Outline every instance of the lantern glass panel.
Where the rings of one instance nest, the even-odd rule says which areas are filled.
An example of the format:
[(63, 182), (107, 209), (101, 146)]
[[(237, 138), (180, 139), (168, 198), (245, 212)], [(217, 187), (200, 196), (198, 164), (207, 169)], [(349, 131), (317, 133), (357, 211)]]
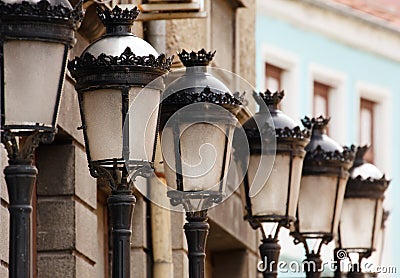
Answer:
[(88, 144), (92, 161), (105, 160), (105, 159), (122, 158), (122, 105), (122, 98), (121, 91), (116, 89), (100, 89), (102, 90), (89, 91), (83, 93), (83, 111), (87, 130)]
[[(365, 198), (346, 198), (343, 204), (342, 215), (340, 225), (341, 247), (345, 249), (362, 250), (371, 248), (374, 219), (376, 208), (376, 200)], [(369, 216), (364, 218), (363, 215)]]
[(56, 107), (57, 98), (59, 91), (60, 82), (63, 82), (61, 75), (65, 65), (63, 62), (64, 59), (65, 45), (58, 43), (35, 41), (12, 40), (4, 42), (3, 48), (4, 54), (4, 79), (5, 125), (33, 125), (37, 124), (49, 126), (52, 126)]
[(374, 265), (381, 265), (382, 263), (382, 254), (384, 250), (385, 238), (385, 228), (380, 225), (379, 225), (378, 229), (378, 233), (376, 235), (376, 239), (374, 248), (375, 250), (370, 257), (369, 259), (368, 257), (368, 262), (370, 262)]
[(201, 191), (208, 190), (224, 192), (226, 181), (226, 175), (229, 164), (229, 159), (231, 155), (231, 145), (233, 125), (222, 123), (212, 123), (198, 122), (193, 124), (189, 123), (181, 123), (179, 126), (179, 146), (175, 146), (174, 134), (172, 125), (164, 128), (162, 136), (162, 148), (167, 184), (177, 190), (176, 176), (176, 172), (180, 173), (178, 165), (178, 169), (175, 154), (176, 149), (180, 151), (181, 171), (183, 178), (183, 191)]
[(376, 211), (376, 217), (374, 227), (374, 235), (372, 247), (373, 249), (377, 250), (379, 246), (379, 242), (381, 235), (379, 234), (383, 232), (382, 231), (381, 225), (382, 227), (383, 214), (384, 210), (383, 209), (383, 202), (382, 200), (378, 200), (377, 202)]
[(130, 89), (129, 98), (130, 105), (129, 112), (129, 125), (125, 124), (125, 128), (129, 127), (129, 159), (136, 161), (151, 161), (152, 159), (154, 148), (154, 141), (156, 136), (158, 116), (159, 109), (158, 108), (160, 100), (160, 90), (148, 88), (133, 87)]
[(340, 216), (341, 206), (340, 199), (344, 199), (344, 194), (346, 182), (347, 181), (342, 179), (339, 183), (339, 189), (337, 188), (338, 184), (338, 176), (307, 175), (302, 177), (300, 189), (298, 209), (299, 225), (299, 232), (302, 233), (319, 234), (328, 233), (332, 233), (332, 224), (335, 213), (335, 206), (336, 208), (336, 217), (338, 220)]
[(295, 218), (296, 216), (298, 201), (300, 189), (301, 176), (302, 174), (303, 158), (296, 156), (297, 157), (293, 157), (292, 164), (292, 170), (291, 168), (292, 174), (291, 179), (290, 194), (288, 212), (288, 216), (291, 217)]
[[(251, 186), (250, 193), (252, 205), (252, 211), (253, 215), (286, 215), (286, 210), (289, 181), (290, 155), (284, 154), (285, 155), (277, 154), (274, 161), (273, 156), (269, 155), (251, 155), (250, 159), (248, 172), (249, 184)], [(265, 169), (269, 169), (272, 162), (273, 164), (272, 170), (268, 178), (268, 173), (265, 173)]]
[(348, 178), (343, 178), (339, 180), (339, 185), (337, 199), (336, 210), (333, 221), (334, 223), (332, 232), (336, 237), (338, 231), (341, 214), (343, 206), (344, 198), (346, 189), (347, 179)]

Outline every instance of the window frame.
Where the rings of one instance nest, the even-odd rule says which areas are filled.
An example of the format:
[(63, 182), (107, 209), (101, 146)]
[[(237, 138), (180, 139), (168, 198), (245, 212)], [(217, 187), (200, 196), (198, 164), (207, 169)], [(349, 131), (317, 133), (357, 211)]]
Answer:
[[(331, 118), (329, 125), (329, 130), (334, 131), (329, 134), (335, 141), (342, 145), (348, 144), (348, 140), (347, 132), (351, 127), (352, 124), (349, 120), (349, 111), (348, 106), (350, 105), (347, 98), (348, 97), (346, 88), (347, 78), (345, 73), (329, 67), (320, 64), (310, 63), (309, 66), (309, 76), (308, 107), (306, 115), (310, 115), (314, 109), (314, 82), (322, 83), (330, 87), (328, 99), (328, 114), (326, 116)], [(339, 111), (338, 107), (342, 107)]]
[(359, 140), (360, 144), (365, 144), (365, 143), (361, 141), (361, 127), (362, 129), (361, 120), (361, 114), (364, 109), (368, 111), (371, 115), (371, 127), (370, 125), (371, 132), (369, 140), (369, 144), (370, 148), (364, 157), (368, 163), (374, 163), (374, 156), (375, 151), (374, 147), (375, 127), (375, 108), (377, 104), (376, 102), (361, 96), (360, 98), (359, 117), (360, 124), (359, 125)]
[(319, 96), (325, 99), (326, 105), (323, 117), (329, 117), (330, 113), (329, 105), (330, 103), (329, 98), (332, 87), (328, 85), (318, 81), (314, 81), (313, 86), (313, 115), (317, 117), (321, 115), (316, 115), (316, 109), (315, 111), (316, 105), (316, 96)]
[(300, 86), (301, 74), (300, 69), (300, 59), (296, 54), (273, 45), (264, 43), (261, 47), (261, 63), (257, 64), (258, 69), (256, 70), (257, 74), (256, 82), (258, 91), (263, 92), (268, 88), (265, 87), (266, 83), (265, 79), (266, 73), (266, 63), (282, 69), (281, 88), (285, 93), (286, 97), (285, 96), (280, 104), (285, 114), (286, 114), (300, 125), (301, 124), (299, 119), (305, 114), (304, 106), (298, 104), (303, 102), (301, 94), (297, 93), (298, 89)]
[[(355, 107), (359, 107), (354, 112), (354, 118), (360, 127), (360, 99), (364, 98), (375, 103), (375, 117), (373, 121), (374, 122), (375, 130), (373, 137), (374, 143), (374, 164), (383, 172), (391, 172), (392, 162), (391, 153), (386, 151), (387, 146), (392, 146), (393, 129), (392, 108), (393, 92), (387, 88), (371, 83), (363, 81), (357, 81), (355, 85), (356, 93)], [(360, 138), (360, 129), (356, 128), (354, 131), (354, 138)], [(378, 136), (381, 134), (385, 134), (385, 136)]]

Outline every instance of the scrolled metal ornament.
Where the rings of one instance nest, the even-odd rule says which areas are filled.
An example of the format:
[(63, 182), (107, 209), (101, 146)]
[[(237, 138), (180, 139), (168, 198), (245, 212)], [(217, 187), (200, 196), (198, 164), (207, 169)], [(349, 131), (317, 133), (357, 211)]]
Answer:
[(8, 155), (10, 165), (11, 164), (21, 163), (25, 163), (30, 164), (33, 159), (35, 150), (39, 145), (41, 143), (50, 144), (54, 139), (55, 133), (51, 132), (39, 132), (37, 131), (32, 134), (25, 137), (23, 141), (18, 142), (15, 134), (10, 131), (6, 130), (2, 132), (1, 139), (2, 142), (6, 148)]

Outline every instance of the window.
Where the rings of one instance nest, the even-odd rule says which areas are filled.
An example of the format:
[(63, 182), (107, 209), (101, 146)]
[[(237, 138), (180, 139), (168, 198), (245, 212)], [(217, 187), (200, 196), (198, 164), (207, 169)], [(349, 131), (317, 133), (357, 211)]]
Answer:
[(359, 141), (361, 146), (365, 145), (369, 145), (371, 146), (367, 153), (366, 153), (364, 158), (368, 162), (373, 163), (374, 159), (374, 112), (376, 103), (364, 98), (360, 98), (360, 124), (359, 128), (360, 128), (359, 132), (360, 136)]
[(313, 104), (313, 112), (314, 116), (318, 117), (321, 115), (325, 117), (329, 117), (329, 92), (331, 89), (331, 87), (325, 84), (318, 82), (314, 81), (314, 85)]
[(266, 72), (265, 79), (265, 84), (266, 88), (273, 92), (279, 91), (282, 90), (282, 79), (283, 69), (280, 68), (266, 62), (265, 67), (265, 74)]

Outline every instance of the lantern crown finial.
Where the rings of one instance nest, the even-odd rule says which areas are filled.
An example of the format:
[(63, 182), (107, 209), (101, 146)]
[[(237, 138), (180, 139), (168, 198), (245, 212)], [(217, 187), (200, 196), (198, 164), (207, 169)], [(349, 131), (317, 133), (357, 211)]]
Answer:
[(354, 167), (360, 166), (361, 165), (365, 163), (364, 157), (366, 153), (370, 148), (370, 146), (366, 145), (365, 146), (361, 146), (357, 147), (355, 158), (355, 160), (353, 166)]
[(108, 9), (97, 8), (97, 13), (99, 17), (103, 23), (106, 27), (106, 34), (117, 34), (119, 35), (123, 33), (130, 33), (131, 27), (138, 16), (140, 12), (136, 6), (131, 9), (122, 9), (118, 6), (115, 6), (112, 10)]
[(305, 118), (301, 120), (303, 125), (307, 128), (310, 129), (317, 130), (321, 130), (326, 131), (326, 129), (331, 118), (330, 117), (324, 118), (322, 115), (316, 118), (310, 118), (306, 116)]
[(281, 101), (285, 95), (283, 90), (279, 91), (273, 92), (268, 89), (263, 93), (261, 92), (259, 93), (253, 92), (253, 95), (256, 101), (260, 106), (260, 107), (264, 107), (265, 105), (263, 104), (266, 104), (269, 109), (273, 109), (276, 110), (278, 109), (278, 105)]
[(190, 53), (183, 49), (182, 50), (182, 51), (177, 53), (181, 61), (185, 67), (204, 66), (208, 66), (209, 64), (212, 60), (216, 52), (217, 51), (211, 52), (207, 52), (204, 48), (197, 52), (192, 51)]

